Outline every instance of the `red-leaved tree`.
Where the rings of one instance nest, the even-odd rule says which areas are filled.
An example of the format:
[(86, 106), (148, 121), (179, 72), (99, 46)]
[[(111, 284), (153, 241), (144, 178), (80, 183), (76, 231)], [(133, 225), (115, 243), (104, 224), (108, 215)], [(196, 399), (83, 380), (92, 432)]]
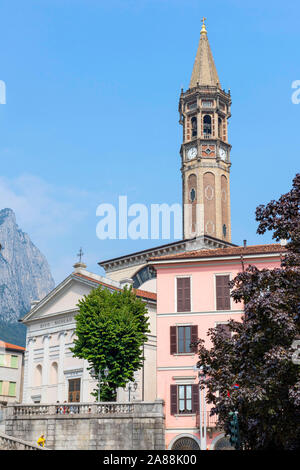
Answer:
[[(213, 403), (213, 413), (218, 415), (220, 424), (228, 432), (229, 412), (238, 411), (241, 444), (243, 449), (295, 449), (300, 443), (300, 387), (299, 366), (293, 359), (295, 348), (293, 343), (300, 334), (300, 193), (300, 173), (293, 180), (293, 189), (276, 201), (272, 200), (269, 204), (259, 206), (256, 211), (256, 219), (259, 223), (258, 233), (263, 234), (268, 230), (273, 231), (273, 237), (276, 241), (287, 240), (287, 252), (282, 256), (281, 268), (260, 270), (253, 265), (241, 272), (231, 283), (233, 301), (244, 303), (244, 314), (241, 322), (230, 321), (229, 325), (233, 335), (229, 339), (220, 328), (209, 329), (209, 333), (214, 347), (208, 350), (204, 346), (204, 341), (199, 339), (199, 359), (198, 366), (203, 366), (203, 371), (206, 375), (207, 398), (209, 403)], [(232, 388), (237, 382), (239, 389)]]

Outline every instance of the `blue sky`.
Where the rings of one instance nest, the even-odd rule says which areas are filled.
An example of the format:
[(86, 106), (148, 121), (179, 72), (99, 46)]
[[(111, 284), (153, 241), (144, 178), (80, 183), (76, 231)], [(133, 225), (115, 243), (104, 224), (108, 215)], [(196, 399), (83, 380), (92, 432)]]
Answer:
[(299, 43), (299, 25), (300, 5), (298, 1), (274, 2), (226, 0), (212, 2), (191, 0), (26, 0), (0, 0), (0, 80), (6, 81), (7, 103), (0, 106), (0, 208), (9, 207), (15, 210), (20, 227), (29, 234), (48, 259), (56, 282), (61, 281), (72, 269), (79, 247), (83, 247), (88, 269), (102, 274), (96, 262), (160, 244), (158, 240), (99, 240), (96, 236), (96, 208), (101, 203), (117, 204), (118, 195), (128, 195), (128, 203), (181, 203), (180, 148), (182, 133), (178, 120), (178, 101), (181, 87), (188, 87), (198, 43), (202, 16), (207, 17), (208, 36), (223, 89), (230, 88), (233, 102), (228, 136), (232, 145), (231, 192), (232, 222), (232, 241), (240, 245), (245, 238), (249, 244), (271, 242), (271, 235), (261, 236), (256, 235), (255, 207), (278, 197), (289, 190), (293, 177), (299, 169), (299, 138), (300, 106), (292, 103), (292, 82), (300, 78)]

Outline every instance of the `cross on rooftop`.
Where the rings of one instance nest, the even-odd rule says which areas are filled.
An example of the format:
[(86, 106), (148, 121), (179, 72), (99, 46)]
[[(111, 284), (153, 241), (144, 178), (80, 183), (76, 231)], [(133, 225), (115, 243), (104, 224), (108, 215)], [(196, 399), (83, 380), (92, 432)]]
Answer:
[(80, 248), (79, 253), (76, 255), (79, 257), (79, 261), (81, 264), (82, 259), (84, 252), (83, 254), (82, 248)]

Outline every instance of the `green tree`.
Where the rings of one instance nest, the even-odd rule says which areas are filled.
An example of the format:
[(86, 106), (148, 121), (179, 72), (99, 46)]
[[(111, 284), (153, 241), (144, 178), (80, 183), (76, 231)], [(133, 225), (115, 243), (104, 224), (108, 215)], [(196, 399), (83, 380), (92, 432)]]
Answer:
[(294, 349), (293, 343), (300, 333), (300, 174), (296, 174), (291, 191), (265, 206), (259, 206), (256, 211), (256, 218), (259, 223), (258, 233), (263, 234), (268, 230), (273, 231), (273, 240), (287, 239), (286, 252), (282, 257), (281, 267), (261, 270), (254, 266), (249, 266), (231, 282), (232, 296), (236, 302), (244, 301), (244, 314), (241, 322), (231, 321), (229, 325), (233, 334), (229, 339), (219, 327), (209, 331), (213, 345), (212, 349), (205, 349), (203, 340), (199, 340), (199, 365), (203, 365), (203, 371), (206, 376), (205, 382), (208, 390), (208, 402), (214, 404), (213, 413), (218, 415), (220, 423), (230, 435), (230, 413), (237, 411), (241, 442), (244, 449), (294, 449), (300, 446), (300, 381), (299, 366), (293, 361)]
[[(149, 327), (146, 304), (136, 296), (132, 288), (112, 292), (106, 288), (100, 287), (93, 290), (78, 303), (79, 313), (75, 316), (76, 324), (74, 346), (71, 350), (75, 357), (85, 359), (89, 362), (90, 370), (94, 372), (94, 377), (98, 378), (99, 370), (103, 379), (100, 389), (100, 400), (105, 401), (115, 400), (117, 387), (125, 387), (127, 383), (134, 380), (134, 372), (140, 369), (143, 365), (143, 345), (147, 340), (146, 333), (150, 331)], [(107, 367), (109, 371), (108, 376), (104, 380), (104, 371)], [(98, 384), (92, 395), (98, 397)]]

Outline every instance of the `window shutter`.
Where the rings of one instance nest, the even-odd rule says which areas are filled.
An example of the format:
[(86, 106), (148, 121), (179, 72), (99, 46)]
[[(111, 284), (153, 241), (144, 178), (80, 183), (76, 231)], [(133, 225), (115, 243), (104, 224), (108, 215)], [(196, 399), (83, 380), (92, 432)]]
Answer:
[(170, 354), (172, 355), (177, 353), (177, 330), (176, 326), (171, 326), (170, 329)]
[(199, 385), (197, 384), (193, 384), (192, 387), (192, 407), (193, 413), (198, 413), (199, 411)]
[(3, 381), (0, 381), (0, 395), (2, 395), (2, 389)]
[[(191, 343), (193, 343), (197, 341), (198, 339), (198, 325), (192, 325), (191, 328)], [(191, 346), (191, 351), (193, 352), (197, 352), (198, 349), (197, 346)]]
[(187, 312), (191, 310), (190, 291), (190, 278), (188, 277), (186, 278), (177, 278), (177, 311), (180, 312)]
[(229, 275), (219, 276), (220, 275), (216, 276), (216, 306), (217, 310), (230, 310), (230, 294), (229, 279), (230, 281)]
[(178, 400), (178, 394), (177, 385), (170, 385), (170, 411), (171, 415), (177, 414), (178, 410), (177, 404)]
[(11, 362), (10, 366), (13, 368), (18, 368), (18, 356), (11, 355)]
[(191, 311), (191, 306), (190, 287), (190, 278), (184, 278), (184, 312), (188, 312)]
[(14, 382), (9, 382), (9, 393), (8, 393), (10, 397), (12, 397), (16, 396), (16, 383)]
[(177, 278), (177, 310), (178, 312), (182, 312), (183, 310), (183, 278)]

